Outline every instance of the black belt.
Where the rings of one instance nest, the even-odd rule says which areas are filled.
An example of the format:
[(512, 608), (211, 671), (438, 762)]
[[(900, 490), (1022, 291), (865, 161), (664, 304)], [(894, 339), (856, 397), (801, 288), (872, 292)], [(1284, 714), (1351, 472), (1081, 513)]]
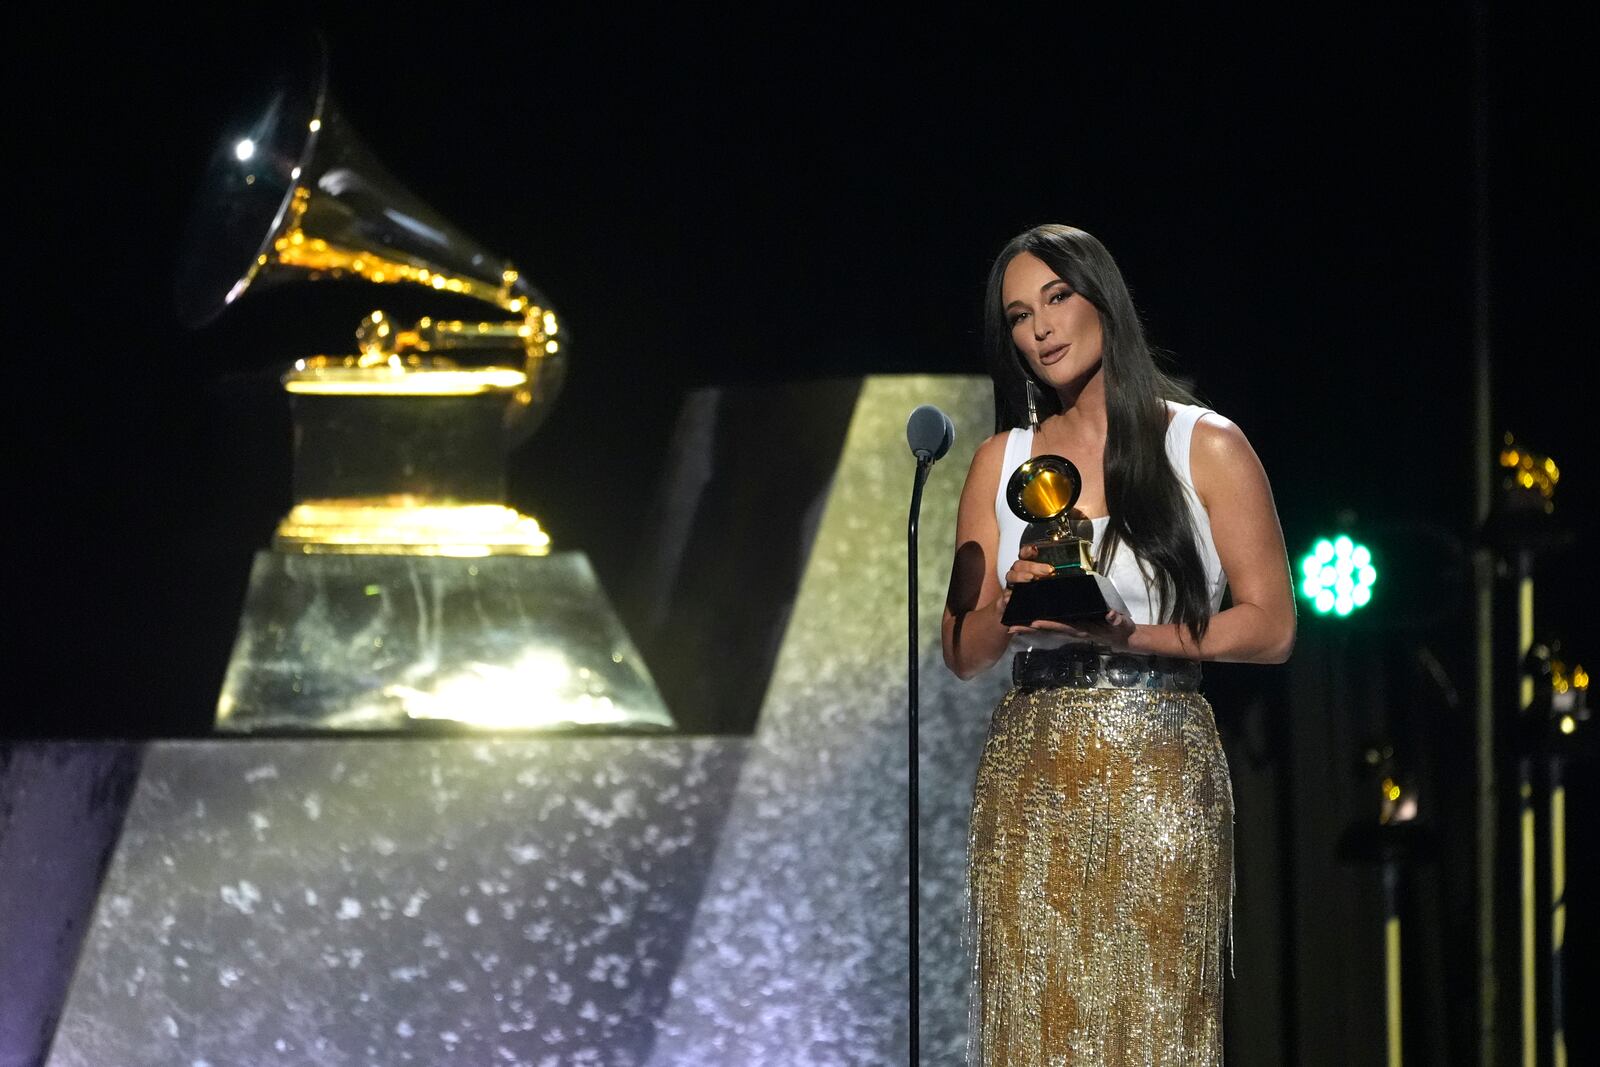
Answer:
[(1019, 688), (1071, 687), (1076, 688), (1124, 688), (1187, 691), (1198, 691), (1201, 675), (1200, 662), (1180, 658), (1102, 651), (1088, 645), (1068, 645), (1053, 649), (1034, 649), (1016, 652), (1012, 664), (1012, 683)]

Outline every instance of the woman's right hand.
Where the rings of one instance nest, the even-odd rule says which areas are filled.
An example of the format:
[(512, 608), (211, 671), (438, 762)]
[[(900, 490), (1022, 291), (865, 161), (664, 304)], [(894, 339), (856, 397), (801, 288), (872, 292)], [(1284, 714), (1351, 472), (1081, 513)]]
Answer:
[(1023, 545), (1019, 552), (1019, 559), (1014, 562), (1006, 575), (1006, 583), (997, 601), (998, 615), (1003, 616), (1012, 594), (1012, 588), (1016, 585), (1053, 574), (1055, 569), (1048, 564), (1037, 562), (1037, 548), (1032, 545)]
[(1007, 594), (1010, 586), (1048, 576), (1054, 573), (1054, 569), (1051, 565), (1037, 561), (1037, 548), (1033, 545), (1023, 545), (1019, 552), (1019, 559), (1014, 562), (1006, 575)]

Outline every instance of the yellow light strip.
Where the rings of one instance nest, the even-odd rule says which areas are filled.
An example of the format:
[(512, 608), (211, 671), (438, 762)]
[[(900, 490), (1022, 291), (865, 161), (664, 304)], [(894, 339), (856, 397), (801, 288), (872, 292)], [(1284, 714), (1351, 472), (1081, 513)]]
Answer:
[(1400, 919), (1396, 916), (1388, 918), (1385, 930), (1386, 958), (1387, 1067), (1402, 1067), (1401, 956), (1401, 932)]
[[(1532, 577), (1526, 577), (1521, 580), (1518, 591), (1518, 656), (1527, 654), (1533, 643), (1534, 617), (1534, 589)], [(1520, 708), (1525, 709), (1532, 704), (1534, 695), (1534, 683), (1532, 677), (1525, 674), (1521, 679), (1520, 698)]]
[(1524, 1067), (1537, 1067), (1537, 1027), (1535, 958), (1536, 948), (1535, 919), (1535, 821), (1531, 785), (1525, 781), (1521, 786), (1521, 836), (1522, 1010), (1522, 1050)]
[[(1553, 959), (1561, 961), (1564, 949), (1566, 908), (1565, 903), (1566, 875), (1565, 864), (1565, 789), (1561, 787), (1552, 791), (1551, 806), (1552, 949)], [(1553, 1056), (1555, 1067), (1567, 1067), (1567, 1054), (1564, 1027), (1553, 1034)]]

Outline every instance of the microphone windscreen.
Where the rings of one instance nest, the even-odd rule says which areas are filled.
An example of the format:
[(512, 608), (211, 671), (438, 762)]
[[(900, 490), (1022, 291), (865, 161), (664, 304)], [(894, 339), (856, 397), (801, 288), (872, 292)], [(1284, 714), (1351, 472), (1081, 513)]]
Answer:
[(926, 455), (934, 460), (940, 459), (948, 452), (954, 441), (954, 427), (950, 419), (935, 406), (925, 404), (917, 407), (911, 414), (907, 423), (907, 438), (911, 451), (915, 454)]

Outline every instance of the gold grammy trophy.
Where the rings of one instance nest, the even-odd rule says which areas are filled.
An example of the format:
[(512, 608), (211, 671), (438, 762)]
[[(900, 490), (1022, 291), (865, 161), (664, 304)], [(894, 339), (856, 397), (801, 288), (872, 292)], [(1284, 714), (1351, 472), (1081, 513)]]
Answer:
[(510, 263), (487, 252), (403, 188), (374, 160), (332, 105), (324, 65), (308, 86), (277, 87), (248, 124), (227, 133), (209, 170), (181, 260), (177, 291), (179, 315), (196, 327), (210, 321), (247, 292), (291, 281), (348, 279), (427, 290), (483, 304), (482, 320), (426, 317), (407, 325), (376, 309), (356, 328), (355, 353), (298, 358), (282, 378), (294, 420), (294, 506), (276, 530), (272, 551), (259, 553), (218, 709), (219, 730), (406, 729), (437, 721), (516, 729), (604, 725), (671, 727), (673, 721), (581, 552), (554, 552), (538, 521), (504, 504), (506, 455), (546, 416), (564, 377), (566, 337), (555, 311)]
[(1035, 561), (1053, 566), (1054, 574), (1015, 585), (1001, 621), (1007, 626), (1026, 625), (1037, 620), (1064, 622), (1099, 620), (1113, 607), (1126, 614), (1127, 608), (1108, 577), (1097, 573), (1092, 553), (1093, 525), (1074, 508), (1082, 488), (1081, 474), (1071, 461), (1059, 455), (1041, 455), (1020, 464), (1007, 483), (1006, 502), (1014, 514), (1027, 523), (1019, 547), (1031, 546), (1036, 550)]

